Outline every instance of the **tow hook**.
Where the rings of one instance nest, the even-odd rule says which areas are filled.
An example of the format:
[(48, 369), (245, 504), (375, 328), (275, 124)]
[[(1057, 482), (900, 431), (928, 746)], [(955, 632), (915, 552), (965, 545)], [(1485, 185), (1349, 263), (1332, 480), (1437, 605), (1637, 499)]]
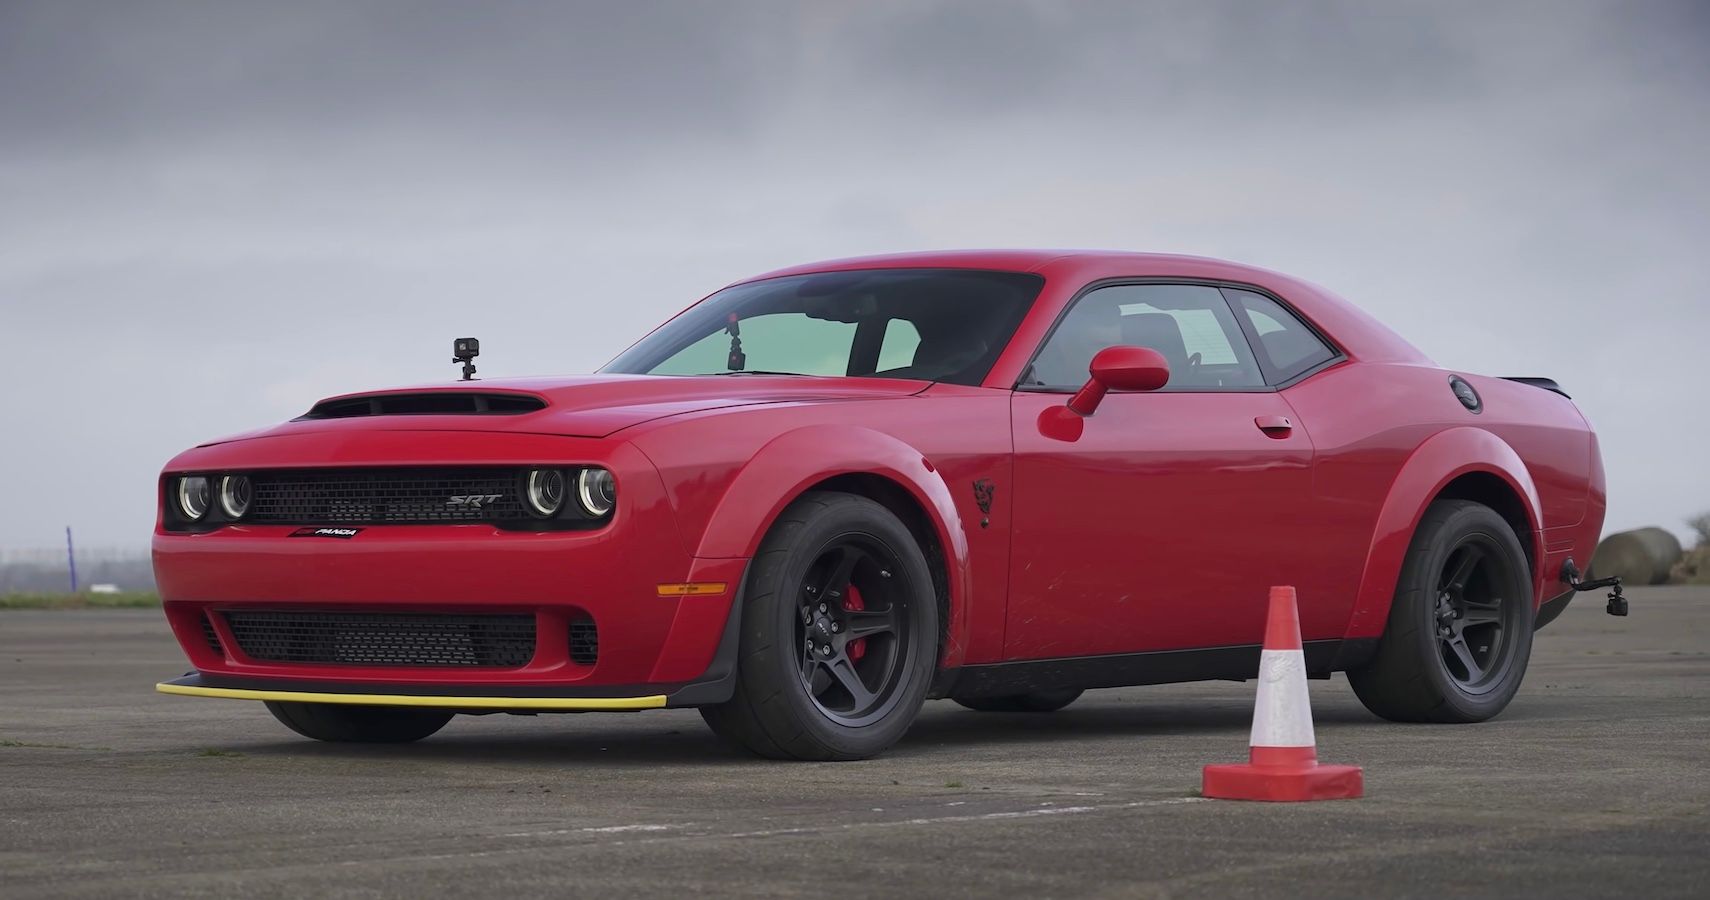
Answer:
[(1585, 592), (1606, 588), (1610, 589), (1607, 599), (1606, 612), (1612, 616), (1624, 617), (1628, 615), (1629, 605), (1622, 591), (1621, 577), (1617, 576), (1587, 581), (1582, 581), (1580, 572), (1571, 557), (1563, 565), (1560, 575), (1561, 581), (1577, 592)]

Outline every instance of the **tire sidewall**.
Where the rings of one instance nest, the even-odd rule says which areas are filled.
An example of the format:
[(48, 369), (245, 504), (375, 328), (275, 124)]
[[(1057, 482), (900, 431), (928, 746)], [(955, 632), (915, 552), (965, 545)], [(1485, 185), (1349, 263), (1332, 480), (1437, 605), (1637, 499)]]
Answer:
[[(810, 516), (801, 528), (789, 536), (780, 564), (763, 566), (750, 586), (757, 601), (747, 612), (760, 627), (745, 631), (744, 640), (765, 640), (767, 648), (745, 655), (741, 677), (779, 688), (794, 720), (819, 744), (842, 756), (867, 756), (881, 751), (898, 741), (914, 720), (924, 700), (935, 669), (940, 629), (938, 605), (929, 567), (912, 534), (894, 515), (877, 503), (848, 494)], [(883, 545), (898, 562), (911, 593), (909, 603), (923, 611), (914, 628), (906, 651), (904, 678), (890, 711), (877, 721), (855, 728), (828, 719), (801, 685), (799, 672), (801, 649), (795, 637), (798, 598), (809, 569), (829, 544), (848, 534), (860, 534)]]
[[(1417, 644), (1413, 650), (1429, 662), (1422, 672), (1458, 719), (1473, 721), (1487, 719), (1502, 711), (1518, 691), (1528, 665), (1533, 638), (1534, 614), (1530, 570), (1525, 552), (1507, 522), (1486, 506), (1469, 506), (1451, 513), (1430, 535), (1421, 535), (1425, 551), (1420, 566), (1407, 574), (1411, 583), (1406, 586), (1417, 600), (1404, 613), (1417, 617), (1412, 635)], [(1442, 659), (1436, 632), (1435, 607), (1438, 581), (1451, 552), (1469, 537), (1482, 534), (1503, 549), (1511, 582), (1505, 602), (1516, 604), (1515, 633), (1504, 636), (1513, 642), (1507, 654), (1507, 665), (1499, 680), (1487, 690), (1476, 694), (1463, 688), (1450, 674)]]

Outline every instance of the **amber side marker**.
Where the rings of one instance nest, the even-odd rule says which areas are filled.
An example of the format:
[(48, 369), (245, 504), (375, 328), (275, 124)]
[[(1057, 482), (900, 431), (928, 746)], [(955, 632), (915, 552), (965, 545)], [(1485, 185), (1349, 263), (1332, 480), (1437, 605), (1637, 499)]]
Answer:
[(657, 585), (657, 594), (661, 597), (676, 597), (721, 595), (727, 592), (727, 584), (722, 582), (711, 582), (707, 583), (670, 583)]

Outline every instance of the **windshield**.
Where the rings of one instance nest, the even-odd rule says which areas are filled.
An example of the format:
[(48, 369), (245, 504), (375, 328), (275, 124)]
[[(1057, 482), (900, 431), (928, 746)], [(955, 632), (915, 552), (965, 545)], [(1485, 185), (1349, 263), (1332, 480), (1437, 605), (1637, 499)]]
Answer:
[(889, 269), (824, 273), (784, 277), (732, 286), (711, 296), (659, 328), (602, 369), (604, 373), (674, 375), (786, 374), (914, 379), (977, 385), (986, 375), (1042, 287), (1043, 278), (1025, 273), (926, 269)]

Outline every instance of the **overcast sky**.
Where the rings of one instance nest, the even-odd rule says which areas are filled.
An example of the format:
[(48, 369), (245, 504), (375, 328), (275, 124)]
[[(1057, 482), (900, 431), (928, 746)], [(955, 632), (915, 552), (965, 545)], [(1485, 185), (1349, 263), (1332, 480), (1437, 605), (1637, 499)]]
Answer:
[(578, 373), (598, 367), (654, 323), (725, 282), (792, 262), (873, 252), (978, 246), (1094, 247), (1198, 253), (1265, 265), (1317, 281), (1360, 303), (1446, 366), (1486, 373), (1555, 376), (1598, 426), (1609, 469), (1611, 529), (1680, 521), (1710, 506), (1710, 365), (1710, 3), (1193, 3), (897, 2), (892, 3), (0, 2), (0, 473), (0, 548), (52, 546), (69, 523), (85, 543), (146, 546), (158, 467), (190, 444), (297, 415), (327, 393), (452, 377), (448, 340), (479, 335), (482, 374)]

